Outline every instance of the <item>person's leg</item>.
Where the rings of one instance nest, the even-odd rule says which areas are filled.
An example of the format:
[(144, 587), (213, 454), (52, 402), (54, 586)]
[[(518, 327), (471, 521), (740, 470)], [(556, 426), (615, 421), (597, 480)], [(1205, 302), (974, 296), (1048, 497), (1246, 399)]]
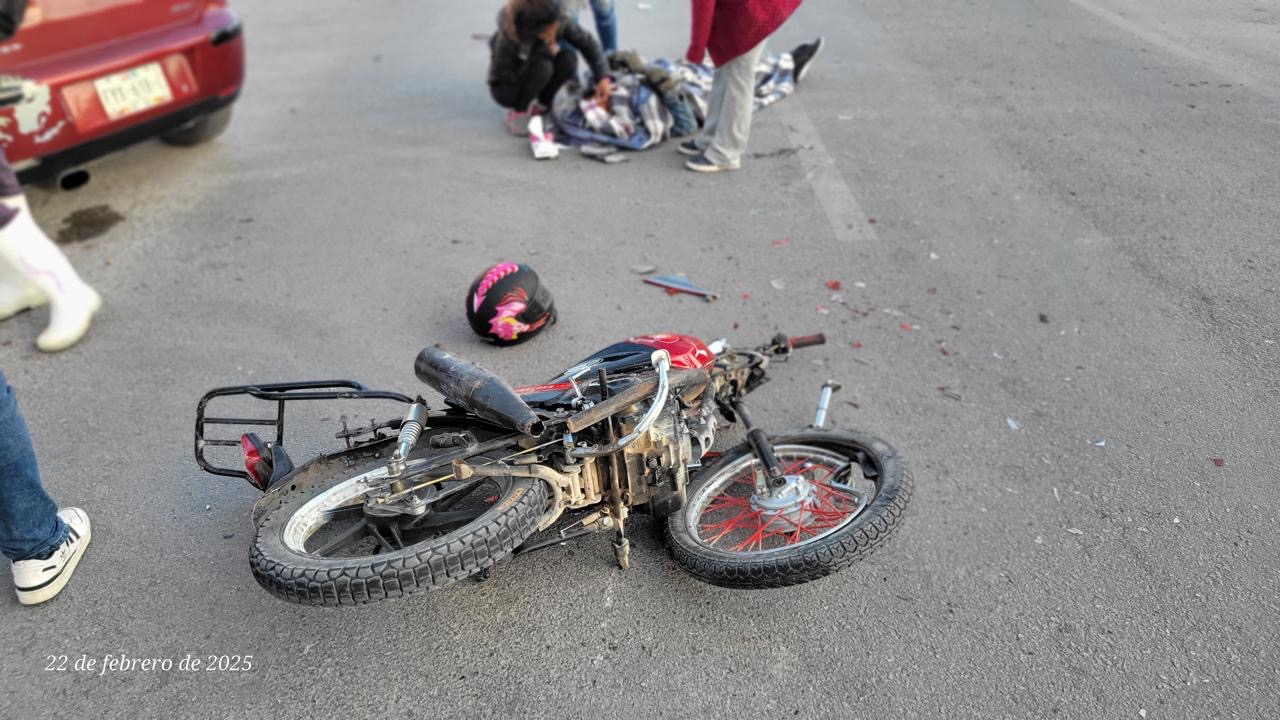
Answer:
[(727, 78), (722, 68), (718, 68), (715, 72), (712, 84), (712, 88), (707, 101), (707, 115), (702, 129), (695, 139), (693, 145), (700, 151), (705, 151), (711, 144), (715, 137), (720, 120), (726, 93)]
[(556, 92), (568, 81), (577, 77), (577, 52), (566, 47), (561, 49), (554, 58), (552, 75), (538, 94), (538, 100), (545, 107), (550, 108)]
[[(47, 304), (48, 299), (7, 261), (0, 259), (0, 320), (6, 319), (23, 311)], [(26, 205), (22, 190), (15, 175), (4, 161), (0, 150), (0, 230), (8, 225)]]
[(617, 19), (616, 8), (614, 0), (590, 0), (593, 15), (598, 36), (605, 54), (617, 50)]
[(718, 69), (716, 81), (723, 84), (723, 96), (712, 138), (705, 152), (706, 158), (717, 165), (733, 167), (738, 165), (747, 148), (754, 105), (755, 77), (755, 68), (764, 48), (764, 42)]
[(19, 561), (44, 555), (61, 543), (67, 535), (67, 526), (58, 518), (56, 504), (51, 500), (41, 485), (36, 459), (25, 422), (18, 411), (14, 392), (0, 371), (0, 553), (12, 560)]
[(500, 106), (520, 112), (525, 112), (544, 87), (550, 82), (555, 71), (555, 62), (547, 52), (533, 52), (513, 82), (490, 85), (492, 97)]
[(63, 350), (79, 341), (87, 331), (93, 316), (101, 306), (101, 297), (81, 279), (64, 255), (36, 224), (11, 168), (0, 152), (0, 202), (6, 209), (0, 219), (8, 218), (0, 227), (0, 262), (6, 262), (51, 302), (50, 326), (37, 338), (37, 346), (48, 353)]

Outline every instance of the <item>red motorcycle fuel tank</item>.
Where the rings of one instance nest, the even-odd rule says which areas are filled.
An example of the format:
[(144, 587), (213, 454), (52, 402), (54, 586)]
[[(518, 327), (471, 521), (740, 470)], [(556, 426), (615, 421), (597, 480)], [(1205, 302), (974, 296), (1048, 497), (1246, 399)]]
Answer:
[[(671, 333), (657, 333), (637, 336), (609, 346), (595, 353), (544, 384), (515, 388), (528, 404), (554, 404), (571, 399), (573, 394), (569, 378), (579, 376), (579, 387), (594, 385), (594, 379), (599, 369), (604, 368), (611, 377), (617, 376), (620, 382), (626, 374), (638, 374), (650, 369), (652, 352), (665, 349), (670, 355), (673, 369), (702, 369), (711, 366), (716, 358), (704, 341), (690, 335)], [(615, 382), (608, 383), (615, 393)]]

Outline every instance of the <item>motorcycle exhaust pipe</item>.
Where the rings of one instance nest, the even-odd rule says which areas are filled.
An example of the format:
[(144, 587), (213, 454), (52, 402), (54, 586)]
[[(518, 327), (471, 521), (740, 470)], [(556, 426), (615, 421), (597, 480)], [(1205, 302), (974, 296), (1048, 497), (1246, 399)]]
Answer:
[(438, 348), (424, 348), (415, 361), (415, 372), (418, 378), (441, 393), (447, 401), (460, 406), (482, 418), (528, 435), (538, 436), (542, 434), (544, 426), (540, 418), (504, 380), (485, 369), (457, 358)]

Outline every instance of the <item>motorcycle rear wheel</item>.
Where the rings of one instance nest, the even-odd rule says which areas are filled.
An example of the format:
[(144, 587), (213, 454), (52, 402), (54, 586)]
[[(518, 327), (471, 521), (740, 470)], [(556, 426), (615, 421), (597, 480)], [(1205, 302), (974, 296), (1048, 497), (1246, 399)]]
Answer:
[[(394, 530), (385, 518), (376, 522), (377, 533), (354, 526), (375, 521), (352, 510), (344, 511), (343, 526), (325, 517), (325, 508), (358, 505), (359, 479), (385, 466), (385, 458), (364, 458), (349, 466), (346, 462), (316, 464), (316, 472), (301, 471), (287, 480), (286, 492), (262, 518), (250, 556), (251, 571), (260, 585), (280, 598), (295, 603), (320, 606), (357, 605), (407, 596), (417, 591), (441, 587), (476, 574), (503, 559), (533, 534), (547, 507), (546, 483), (528, 478), (492, 478), (484, 481), (458, 505), (470, 504), (469, 511), (453, 511), (465, 518), (457, 524), (439, 526), (440, 531), (415, 529), (412, 515), (389, 519), (395, 526)], [(359, 539), (344, 546), (336, 545), (347, 530)], [(334, 546), (342, 548), (327, 557), (325, 549)], [(441, 491), (451, 488), (452, 482), (439, 485)]]
[(672, 557), (684, 570), (709, 583), (730, 588), (776, 588), (817, 580), (848, 566), (872, 553), (903, 520), (912, 490), (912, 479), (903, 462), (888, 444), (865, 433), (816, 430), (773, 437), (774, 450), (798, 490), (792, 503), (769, 507), (753, 499), (754, 471), (759, 465), (746, 442), (732, 449), (699, 475), (689, 487), (686, 507), (668, 517), (667, 536)]

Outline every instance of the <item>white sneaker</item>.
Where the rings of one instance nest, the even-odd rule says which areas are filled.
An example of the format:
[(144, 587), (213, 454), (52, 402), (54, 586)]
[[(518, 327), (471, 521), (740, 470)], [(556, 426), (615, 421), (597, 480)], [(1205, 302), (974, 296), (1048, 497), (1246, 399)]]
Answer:
[(68, 534), (65, 540), (53, 550), (48, 558), (12, 562), (12, 573), (19, 602), (24, 605), (36, 605), (47, 601), (58, 595), (68, 582), (91, 539), (91, 525), (87, 514), (79, 508), (66, 508), (59, 511), (58, 516), (68, 525)]

